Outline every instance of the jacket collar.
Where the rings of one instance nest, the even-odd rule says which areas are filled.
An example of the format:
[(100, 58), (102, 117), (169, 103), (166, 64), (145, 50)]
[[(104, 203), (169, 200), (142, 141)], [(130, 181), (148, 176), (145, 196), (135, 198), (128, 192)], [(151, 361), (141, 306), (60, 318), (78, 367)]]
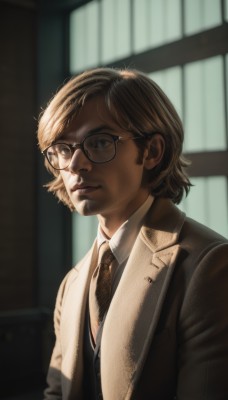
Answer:
[(178, 209), (170, 200), (164, 199), (156, 199), (150, 211), (146, 217), (143, 225), (141, 231), (142, 239), (151, 249), (154, 253), (160, 251), (169, 247), (176, 243), (179, 237), (180, 231), (184, 222), (185, 218), (185, 214)]

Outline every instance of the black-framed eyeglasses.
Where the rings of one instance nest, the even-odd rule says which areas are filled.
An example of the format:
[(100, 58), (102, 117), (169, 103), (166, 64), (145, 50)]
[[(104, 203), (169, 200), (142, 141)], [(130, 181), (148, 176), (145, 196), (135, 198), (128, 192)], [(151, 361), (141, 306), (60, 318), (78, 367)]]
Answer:
[(127, 137), (123, 137), (106, 133), (100, 133), (96, 134), (91, 134), (87, 136), (79, 143), (70, 144), (62, 142), (56, 142), (49, 146), (42, 152), (51, 166), (57, 170), (63, 170), (67, 168), (70, 164), (73, 156), (76, 149), (81, 149), (86, 157), (93, 163), (100, 164), (108, 162), (115, 158), (117, 145), (120, 141), (144, 139), (150, 135), (137, 136)]

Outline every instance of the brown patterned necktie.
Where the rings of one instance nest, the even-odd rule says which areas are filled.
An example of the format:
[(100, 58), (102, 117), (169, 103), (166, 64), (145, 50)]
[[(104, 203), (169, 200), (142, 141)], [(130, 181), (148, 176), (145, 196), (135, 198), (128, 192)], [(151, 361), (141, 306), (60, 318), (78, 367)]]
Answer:
[(100, 247), (99, 251), (98, 260), (98, 264), (93, 274), (90, 285), (89, 300), (90, 321), (92, 334), (95, 342), (96, 341), (96, 337), (99, 326), (102, 321), (109, 306), (111, 298), (112, 275), (111, 266), (112, 263), (115, 258), (110, 249), (108, 242), (104, 242)]

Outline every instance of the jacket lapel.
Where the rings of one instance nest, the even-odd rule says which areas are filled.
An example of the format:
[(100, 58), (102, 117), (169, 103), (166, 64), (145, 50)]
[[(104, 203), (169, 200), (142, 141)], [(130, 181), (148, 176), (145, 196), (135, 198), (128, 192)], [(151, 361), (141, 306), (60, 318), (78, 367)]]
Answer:
[(122, 399), (126, 400), (131, 398), (132, 392), (139, 377), (154, 334), (175, 264), (179, 250), (177, 240), (184, 221), (184, 215), (167, 200), (157, 200), (147, 217), (147, 222), (142, 228), (133, 248), (127, 264), (110, 306), (104, 325), (101, 346), (101, 365), (102, 387), (105, 399), (111, 400)]
[(84, 327), (86, 311), (87, 299), (86, 293), (88, 293), (91, 276), (96, 265), (97, 255), (97, 251), (96, 240), (91, 250), (81, 261), (73, 271), (71, 271), (71, 277), (68, 279), (65, 293), (67, 290), (66, 303), (63, 303), (62, 308), (61, 325), (63, 330), (62, 339), (62, 353), (66, 355), (62, 363), (62, 372), (67, 381), (63, 388), (63, 399), (81, 398), (81, 393), (83, 374), (83, 352), (84, 332)]

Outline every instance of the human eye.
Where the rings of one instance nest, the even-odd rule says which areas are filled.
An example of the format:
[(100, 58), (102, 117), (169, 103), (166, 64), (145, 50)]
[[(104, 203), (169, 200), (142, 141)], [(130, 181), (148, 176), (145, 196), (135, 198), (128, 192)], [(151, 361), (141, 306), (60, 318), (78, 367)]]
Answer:
[(58, 156), (63, 158), (67, 159), (71, 157), (71, 151), (70, 147), (66, 144), (61, 143), (57, 143), (55, 146), (55, 150)]
[(107, 134), (100, 134), (98, 135), (93, 135), (87, 138), (86, 145), (88, 147), (91, 149), (96, 150), (105, 150), (111, 146), (113, 145), (113, 139), (111, 135)]

